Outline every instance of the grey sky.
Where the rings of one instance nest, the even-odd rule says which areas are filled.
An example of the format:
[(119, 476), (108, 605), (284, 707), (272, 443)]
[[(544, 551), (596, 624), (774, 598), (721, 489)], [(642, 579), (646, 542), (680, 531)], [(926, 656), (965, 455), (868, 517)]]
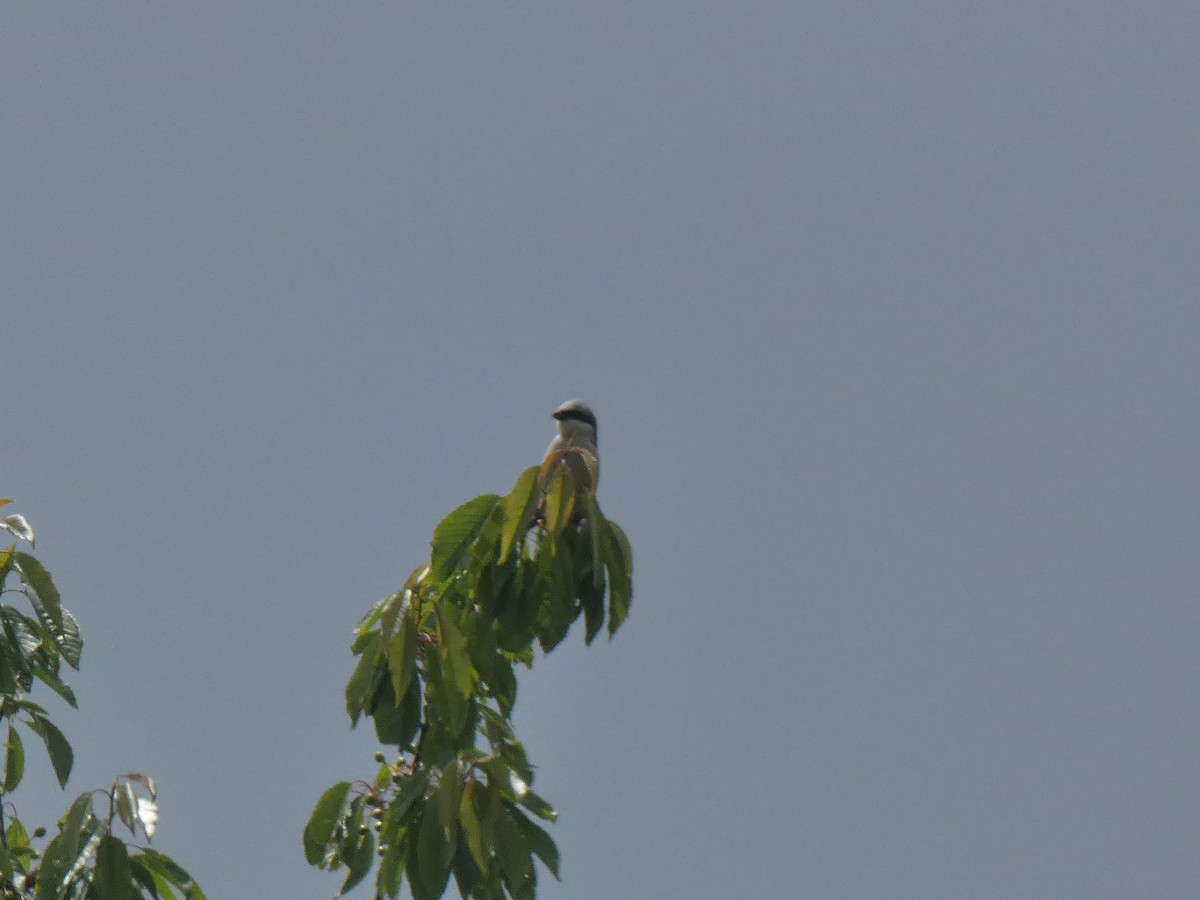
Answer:
[[(583, 650), (579, 634), (521, 681), (517, 727), (538, 767), (537, 789), (560, 807), (564, 884), (545, 878), (542, 898), (1192, 898), (1200, 881), (1198, 455), (1200, 444), (1200, 22), (1191, 3), (317, 4), (7, 3), (0, 12), (0, 495), (15, 496), (87, 639), (78, 713), (57, 712), (78, 753), (74, 793), (131, 768), (152, 772), (163, 789), (159, 845), (191, 868), (213, 898), (330, 896), (338, 881), (303, 864), (298, 833), (318, 794), (333, 781), (372, 771), (370, 734), (350, 732), (340, 704), (353, 622), (422, 560), (435, 521), (467, 497), (505, 489), (545, 448), (559, 401), (586, 396), (600, 415), (604, 510), (629, 531), (636, 557), (634, 614), (615, 642)], [(49, 822), (67, 804), (41, 762), (17, 800), (23, 814)]]

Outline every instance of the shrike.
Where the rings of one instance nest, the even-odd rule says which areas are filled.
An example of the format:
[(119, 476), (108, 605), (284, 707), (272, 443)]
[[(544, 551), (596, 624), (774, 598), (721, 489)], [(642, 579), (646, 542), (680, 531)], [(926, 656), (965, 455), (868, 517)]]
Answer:
[(558, 421), (558, 434), (549, 445), (540, 469), (540, 482), (544, 489), (557, 465), (565, 465), (572, 474), (577, 493), (587, 490), (594, 491), (598, 482), (599, 464), (597, 445), (597, 421), (592, 409), (583, 400), (571, 400), (564, 403), (550, 415)]

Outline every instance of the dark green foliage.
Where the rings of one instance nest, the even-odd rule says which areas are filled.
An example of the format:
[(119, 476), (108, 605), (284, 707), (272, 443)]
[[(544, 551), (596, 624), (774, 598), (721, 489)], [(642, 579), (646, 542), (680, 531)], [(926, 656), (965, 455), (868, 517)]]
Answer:
[(460, 895), (471, 900), (534, 900), (538, 881), (534, 858), (558, 879), (560, 854), (549, 834), (530, 817), (554, 822), (558, 813), (530, 788), (534, 770), (510, 723), (517, 696), (516, 665), (532, 666), (538, 647), (547, 654), (565, 639), (581, 616), (587, 644), (606, 626), (610, 637), (627, 617), (632, 596), (632, 555), (623, 531), (603, 516), (592, 492), (577, 492), (569, 467), (559, 466), (542, 487), (537, 466), (524, 471), (508, 496), (484, 495), (459, 506), (435, 527), (429, 564), (416, 568), (400, 590), (381, 601), (360, 621), (351, 650), (359, 658), (346, 687), (346, 708), (353, 724), (363, 715), (372, 718), (379, 739), (396, 753), (373, 781), (341, 782), (322, 795), (303, 834), (306, 860), (322, 869), (348, 869), (342, 893), (361, 881), (372, 860), (376, 860), (376, 897), (397, 897), (404, 885), (415, 900), (443, 897), (452, 877)]

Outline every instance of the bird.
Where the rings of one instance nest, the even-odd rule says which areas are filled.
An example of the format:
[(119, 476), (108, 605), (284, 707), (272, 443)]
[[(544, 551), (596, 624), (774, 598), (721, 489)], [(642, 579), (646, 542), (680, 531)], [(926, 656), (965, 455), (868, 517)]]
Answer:
[[(539, 484), (544, 492), (547, 488), (556, 468), (561, 465), (566, 467), (572, 476), (577, 501), (585, 492), (594, 493), (598, 483), (599, 473), (599, 460), (597, 446), (597, 422), (595, 414), (586, 402), (577, 399), (567, 401), (558, 407), (551, 415), (557, 422), (557, 434), (548, 447), (539, 471)], [(577, 502), (574, 520), (584, 513)]]

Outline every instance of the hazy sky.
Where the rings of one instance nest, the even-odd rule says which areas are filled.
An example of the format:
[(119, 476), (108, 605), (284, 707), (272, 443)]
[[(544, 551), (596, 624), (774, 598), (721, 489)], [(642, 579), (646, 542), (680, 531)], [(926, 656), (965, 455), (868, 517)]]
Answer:
[(569, 396), (588, 398), (599, 414), (603, 509), (629, 532), (636, 558), (633, 616), (614, 642), (583, 649), (581, 633), (522, 679), (516, 724), (538, 769), (536, 788), (558, 806), (563, 885), (543, 878), (545, 900), (1194, 898), (1200, 884), (1200, 604), (1200, 297), (1200, 20), (1195, 2), (607, 3), (6, 2), (0, 10), (0, 489), (39, 530), (38, 550), (85, 630), (79, 713), (46, 698), (78, 752), (71, 792), (60, 794), (40, 758), (15, 802), (27, 819), (51, 822), (75, 794), (136, 768), (161, 783), (160, 847), (189, 867), (214, 899), (329, 897), (341, 881), (304, 864), (299, 833), (318, 795), (335, 780), (373, 772), (371, 732), (351, 732), (341, 705), (352, 625), (426, 556), (433, 524), (463, 499), (508, 488), (551, 437), (550, 411)]

